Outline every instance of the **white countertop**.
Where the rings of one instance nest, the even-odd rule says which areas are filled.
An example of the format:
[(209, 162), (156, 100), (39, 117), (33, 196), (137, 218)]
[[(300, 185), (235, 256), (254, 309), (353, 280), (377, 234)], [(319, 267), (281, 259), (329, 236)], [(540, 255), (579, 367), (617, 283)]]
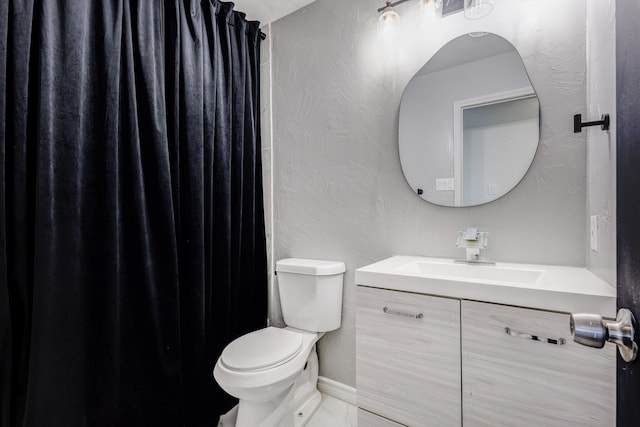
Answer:
[(480, 272), (473, 279), (465, 277), (457, 277), (409, 271), (403, 267), (414, 261), (454, 265), (453, 260), (449, 259), (408, 256), (394, 256), (355, 270), (355, 284), (360, 285), (402, 291), (510, 305), (569, 313), (594, 313), (609, 318), (616, 318), (616, 289), (584, 268), (545, 265), (504, 263), (497, 262), (494, 267), (498, 269), (520, 270), (531, 270), (543, 272), (535, 283), (520, 283), (481, 279), (483, 265), (455, 264), (457, 269), (479, 269), (470, 271), (469, 277), (476, 271)]

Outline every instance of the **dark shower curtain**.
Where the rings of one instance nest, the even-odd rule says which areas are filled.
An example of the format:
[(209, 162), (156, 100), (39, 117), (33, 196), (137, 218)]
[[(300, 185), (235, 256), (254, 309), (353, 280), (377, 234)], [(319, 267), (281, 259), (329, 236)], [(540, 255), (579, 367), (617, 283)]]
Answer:
[(261, 180), (259, 122), (259, 28), (220, 1), (150, 0), (3, 0), (0, 5), (0, 426), (152, 426), (211, 425), (233, 404), (211, 379), (211, 370), (224, 345), (244, 332), (262, 327), (266, 321), (266, 263)]

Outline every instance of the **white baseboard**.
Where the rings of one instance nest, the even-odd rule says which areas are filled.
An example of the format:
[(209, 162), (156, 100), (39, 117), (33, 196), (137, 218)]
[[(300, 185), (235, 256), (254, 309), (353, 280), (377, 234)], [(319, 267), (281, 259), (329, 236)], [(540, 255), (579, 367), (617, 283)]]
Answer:
[(356, 404), (356, 390), (355, 388), (336, 381), (319, 375), (318, 380), (318, 390), (322, 393), (326, 394), (355, 406)]

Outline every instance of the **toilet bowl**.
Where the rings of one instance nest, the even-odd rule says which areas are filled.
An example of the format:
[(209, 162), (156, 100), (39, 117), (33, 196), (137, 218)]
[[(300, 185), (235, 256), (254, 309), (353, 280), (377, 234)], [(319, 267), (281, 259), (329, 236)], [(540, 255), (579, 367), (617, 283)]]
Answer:
[(214, 368), (214, 377), (222, 389), (239, 400), (238, 406), (220, 420), (223, 427), (303, 427), (322, 401), (317, 389), (318, 361), (315, 344), (327, 331), (337, 329), (340, 325), (342, 294), (342, 276), (345, 269), (344, 264), (339, 262), (295, 259), (278, 260), (276, 267), (284, 321), (288, 325), (284, 328), (267, 327), (247, 334), (235, 340), (224, 349)]
[[(296, 409), (306, 403), (299, 398), (296, 403), (294, 384), (305, 368), (310, 369), (308, 362), (312, 352), (316, 360), (315, 347), (319, 334), (296, 330), (288, 327), (283, 329), (269, 327), (243, 336), (230, 344), (223, 352), (214, 369), (214, 377), (223, 390), (240, 400), (238, 411), (239, 416), (236, 420), (236, 426), (276, 426), (295, 425), (293, 414)], [(290, 404), (290, 409), (282, 409), (282, 417), (272, 415), (279, 408), (283, 408)], [(316, 384), (304, 384), (300, 381), (299, 386), (311, 386)], [(316, 372), (312, 377), (317, 382), (317, 361)], [(291, 423), (287, 422), (286, 418), (291, 418)]]
[(294, 331), (289, 328), (282, 329), (269, 327), (248, 334), (239, 338), (226, 347), (214, 369), (214, 376), (219, 385), (228, 393), (242, 400), (264, 401), (290, 387), (304, 367), (310, 352), (318, 338), (317, 334)]

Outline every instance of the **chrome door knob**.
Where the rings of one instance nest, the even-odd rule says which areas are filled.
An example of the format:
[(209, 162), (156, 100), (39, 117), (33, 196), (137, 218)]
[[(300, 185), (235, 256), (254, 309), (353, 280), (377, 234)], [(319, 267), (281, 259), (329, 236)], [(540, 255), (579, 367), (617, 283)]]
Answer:
[(637, 357), (638, 347), (635, 341), (635, 319), (632, 312), (627, 309), (620, 309), (617, 314), (616, 321), (604, 321), (600, 315), (592, 314), (571, 314), (570, 319), (570, 327), (572, 336), (575, 342), (588, 346), (598, 348), (602, 348), (607, 341), (617, 344), (619, 352), (624, 361), (629, 362), (633, 362)]
[(570, 317), (570, 324), (571, 334), (574, 341), (580, 344), (596, 348), (600, 348), (604, 347), (605, 343), (608, 339), (608, 330), (604, 321), (600, 315), (594, 314), (581, 314), (572, 314)]

